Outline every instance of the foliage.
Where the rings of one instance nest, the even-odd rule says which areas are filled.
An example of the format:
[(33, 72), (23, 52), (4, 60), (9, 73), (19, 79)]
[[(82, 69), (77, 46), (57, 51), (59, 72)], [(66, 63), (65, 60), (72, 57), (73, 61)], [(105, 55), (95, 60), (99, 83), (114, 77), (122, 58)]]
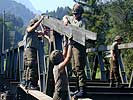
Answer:
[[(99, 0), (88, 0), (86, 4), (90, 6), (85, 10), (84, 17), (86, 17), (88, 21), (87, 23), (88, 25), (88, 30), (92, 31), (97, 33), (98, 37), (97, 41), (95, 45), (95, 47), (97, 47), (102, 44), (111, 45), (113, 41), (115, 36), (117, 35), (121, 35), (123, 38), (123, 43), (129, 43), (133, 42), (133, 32), (132, 34), (133, 28), (133, 1), (131, 0), (111, 0), (107, 2), (102, 2)], [(124, 63), (128, 77), (129, 79), (130, 75), (130, 74), (133, 69), (133, 62), (132, 64), (133, 58), (133, 50), (131, 49), (124, 49), (126, 50), (122, 50), (122, 55)], [(93, 56), (92, 54), (89, 56)]]
[[(17, 17), (11, 14), (7, 13), (5, 15), (5, 33), (4, 31), (5, 35), (4, 33), (5, 41), (4, 39), (5, 44), (5, 46), (4, 44), (5, 49), (9, 49), (10, 47), (16, 45), (21, 39), (22, 41), (22, 34), (23, 26), (23, 22), (21, 18), (19, 17)], [(1, 35), (0, 40), (1, 40), (0, 43), (0, 51), (2, 48), (2, 44), (3, 30), (3, 24), (2, 13), (0, 16), (0, 37)]]
[(9, 13), (14, 15), (18, 17), (21, 17), (23, 20), (24, 24), (28, 24), (26, 23), (29, 22), (30, 19), (34, 17), (34, 15), (30, 10), (20, 3), (15, 2), (17, 1), (9, 0), (0, 0), (0, 12), (3, 12), (5, 10), (6, 13)]
[(56, 11), (52, 11), (50, 12), (46, 11), (46, 14), (53, 17), (60, 19), (62, 19), (64, 15), (66, 15), (70, 12), (70, 8), (68, 7), (63, 7), (65, 8), (61, 7), (58, 7)]

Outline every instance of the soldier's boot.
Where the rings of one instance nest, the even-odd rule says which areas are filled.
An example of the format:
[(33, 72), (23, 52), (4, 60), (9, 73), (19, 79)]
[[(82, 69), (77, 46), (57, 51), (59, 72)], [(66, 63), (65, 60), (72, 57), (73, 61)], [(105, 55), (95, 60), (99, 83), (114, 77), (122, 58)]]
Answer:
[(83, 86), (79, 87), (79, 92), (74, 95), (73, 97), (76, 99), (77, 98), (81, 98), (85, 97), (86, 93), (87, 94), (85, 90), (85, 88), (86, 87)]
[(72, 96), (76, 95), (79, 91), (80, 90), (76, 90), (76, 91), (71, 93), (70, 95)]
[(116, 88), (120, 88), (120, 84), (117, 80), (116, 84)]
[(26, 84), (26, 70), (24, 70), (24, 72), (21, 83), (24, 87)]
[(36, 81), (30, 81), (29, 84), (28, 88), (31, 90), (39, 90), (39, 87), (37, 83), (39, 82)]
[(25, 81), (26, 85), (25, 83), (25, 89), (28, 89), (29, 84), (29, 80)]
[(22, 80), (21, 84), (24, 86), (26, 85), (26, 80)]
[(115, 87), (114, 80), (110, 80), (110, 85), (111, 89), (113, 87)]

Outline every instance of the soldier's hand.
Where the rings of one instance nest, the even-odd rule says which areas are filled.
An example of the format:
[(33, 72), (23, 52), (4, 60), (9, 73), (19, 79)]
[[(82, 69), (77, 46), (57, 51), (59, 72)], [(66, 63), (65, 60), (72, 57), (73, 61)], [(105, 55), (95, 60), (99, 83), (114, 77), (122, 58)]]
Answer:
[(115, 64), (116, 60), (116, 59), (113, 57), (112, 59)]
[(69, 21), (68, 20), (66, 16), (63, 17), (63, 22), (65, 26), (67, 26)]
[(74, 45), (76, 42), (73, 40), (69, 40), (68, 44), (70, 45)]
[(71, 37), (68, 42), (69, 45), (74, 45), (76, 43)]
[(45, 16), (43, 15), (41, 15), (41, 19), (43, 20)]

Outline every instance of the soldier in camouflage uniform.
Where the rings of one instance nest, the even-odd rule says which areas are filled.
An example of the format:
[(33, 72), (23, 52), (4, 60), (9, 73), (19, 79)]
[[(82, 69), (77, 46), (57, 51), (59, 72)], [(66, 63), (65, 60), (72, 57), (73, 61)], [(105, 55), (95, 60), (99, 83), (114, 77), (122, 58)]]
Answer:
[(55, 92), (54, 90), (53, 100), (70, 100), (68, 90), (68, 80), (65, 68), (69, 62), (71, 58), (72, 52), (72, 44), (71, 39), (68, 44), (65, 44), (63, 50), (63, 54), (61, 51), (57, 50), (52, 51), (52, 53), (50, 55), (50, 59), (54, 66), (53, 71), (54, 78), (55, 84)]
[(26, 44), (25, 42), (24, 58), (24, 68), (25, 66), (24, 70), (25, 68), (24, 73), (24, 77), (23, 77), (26, 82), (27, 83), (23, 85), (29, 86), (27, 87), (30, 89), (38, 89), (38, 78), (39, 80), (38, 73), (38, 68), (37, 55), (37, 51), (39, 47), (39, 40), (38, 35), (44, 35), (44, 33), (40, 32), (38, 32), (36, 31), (37, 27), (41, 25), (40, 22), (41, 24), (41, 22), (44, 18), (44, 16), (41, 16), (40, 19), (36, 18), (32, 19), (29, 24), (27, 28), (26, 29), (26, 34), (25, 38)]
[[(76, 42), (73, 45), (73, 46), (72, 50), (73, 54), (74, 67), (75, 67), (74, 69), (76, 70), (76, 74), (78, 79), (78, 91), (74, 93), (77, 94), (74, 96), (79, 97), (80, 97), (84, 96), (85, 92), (85, 85), (86, 77), (85, 73), (84, 68), (86, 64), (86, 47)], [(65, 25), (66, 25), (70, 24), (75, 26), (77, 27), (86, 28), (86, 24), (84, 18), (83, 19), (82, 15), (84, 11), (83, 8), (80, 4), (76, 3), (73, 7), (72, 12), (73, 16), (70, 16), (66, 15), (63, 17), (63, 21)]]
[(111, 66), (110, 73), (110, 87), (113, 87), (114, 85), (115, 80), (116, 82), (116, 87), (119, 87), (119, 85), (121, 81), (119, 71), (119, 67), (118, 58), (120, 55), (120, 50), (118, 49), (118, 45), (121, 44), (122, 40), (121, 36), (117, 36), (116, 35), (115, 40), (111, 47), (111, 55), (110, 62)]

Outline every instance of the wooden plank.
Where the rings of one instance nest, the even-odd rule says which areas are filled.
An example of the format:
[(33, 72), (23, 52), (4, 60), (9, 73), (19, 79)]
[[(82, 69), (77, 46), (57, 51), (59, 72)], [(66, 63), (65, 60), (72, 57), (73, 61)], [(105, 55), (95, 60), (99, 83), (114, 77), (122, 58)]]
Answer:
[(104, 68), (104, 64), (102, 55), (100, 54), (98, 54), (98, 61), (100, 66), (101, 74), (101, 80), (104, 80), (105, 82), (106, 78), (106, 72)]
[(128, 83), (126, 74), (125, 69), (123, 63), (123, 61), (121, 55), (118, 57), (119, 69), (120, 67), (119, 71), (120, 69), (120, 74), (122, 81), (122, 83)]
[(45, 60), (43, 59), (45, 59), (44, 55), (45, 57), (44, 48), (44, 41), (42, 40), (40, 40), (39, 45), (40, 43), (39, 48), (37, 53), (38, 67), (38, 71), (40, 86), (40, 90), (41, 92), (45, 92), (45, 68), (46, 68), (45, 64)]
[(92, 100), (94, 99), (86, 98), (80, 98), (77, 100)]
[(39, 100), (54, 100), (52, 98), (45, 94), (39, 91), (35, 90), (29, 90), (28, 93), (33, 96)]
[(133, 85), (133, 72), (132, 70), (131, 77), (129, 82), (129, 86), (127, 87), (131, 88)]
[(13, 76), (15, 80), (17, 79), (17, 75), (18, 69), (17, 71), (18, 67), (18, 49), (14, 49), (14, 56), (13, 60), (14, 58), (13, 63), (13, 71), (14, 75)]
[[(48, 58), (47, 63), (47, 69), (46, 82), (46, 94), (52, 97), (54, 92), (54, 77), (52, 73), (53, 73), (53, 67), (54, 67), (50, 60)], [(50, 42), (49, 47), (49, 54), (54, 50), (56, 49), (55, 39), (54, 32), (55, 31), (51, 31), (50, 33), (50, 37), (52, 41)]]
[(92, 40), (96, 40), (97, 38), (97, 34), (93, 32), (86, 30), (82, 28), (76, 27), (72, 25), (68, 25), (68, 26), (63, 25), (63, 22), (55, 18), (50, 17), (46, 16), (43, 21), (43, 24), (48, 27), (52, 29), (58, 33), (60, 33), (62, 35), (67, 35), (65, 36), (69, 37), (73, 36), (73, 39), (77, 42), (83, 45), (85, 45), (85, 40), (89, 40), (88, 39)]
[(19, 63), (19, 79), (21, 83), (22, 81), (22, 79), (24, 71), (24, 62), (23, 64), (24, 60), (23, 54), (24, 52), (24, 48), (20, 47), (19, 46), (18, 53), (19, 59), (18, 57)]
[(4, 74), (4, 57), (5, 59), (4, 55), (1, 55), (0, 60), (1, 60), (0, 65), (1, 66), (0, 69), (0, 74)]
[(20, 88), (22, 88), (22, 89), (25, 93), (29, 94), (39, 100), (54, 100), (52, 98), (45, 94), (37, 90), (27, 90), (21, 85), (20, 84)]
[(71, 97), (71, 100), (92, 100), (94, 99), (86, 98), (75, 98)]
[[(111, 45), (107, 46), (103, 45), (101, 45), (97, 48), (89, 48), (85, 51), (90, 52), (103, 51), (107, 51), (111, 50)], [(122, 44), (117, 47), (120, 49), (128, 49), (133, 48), (133, 41), (132, 43), (128, 43)]]

